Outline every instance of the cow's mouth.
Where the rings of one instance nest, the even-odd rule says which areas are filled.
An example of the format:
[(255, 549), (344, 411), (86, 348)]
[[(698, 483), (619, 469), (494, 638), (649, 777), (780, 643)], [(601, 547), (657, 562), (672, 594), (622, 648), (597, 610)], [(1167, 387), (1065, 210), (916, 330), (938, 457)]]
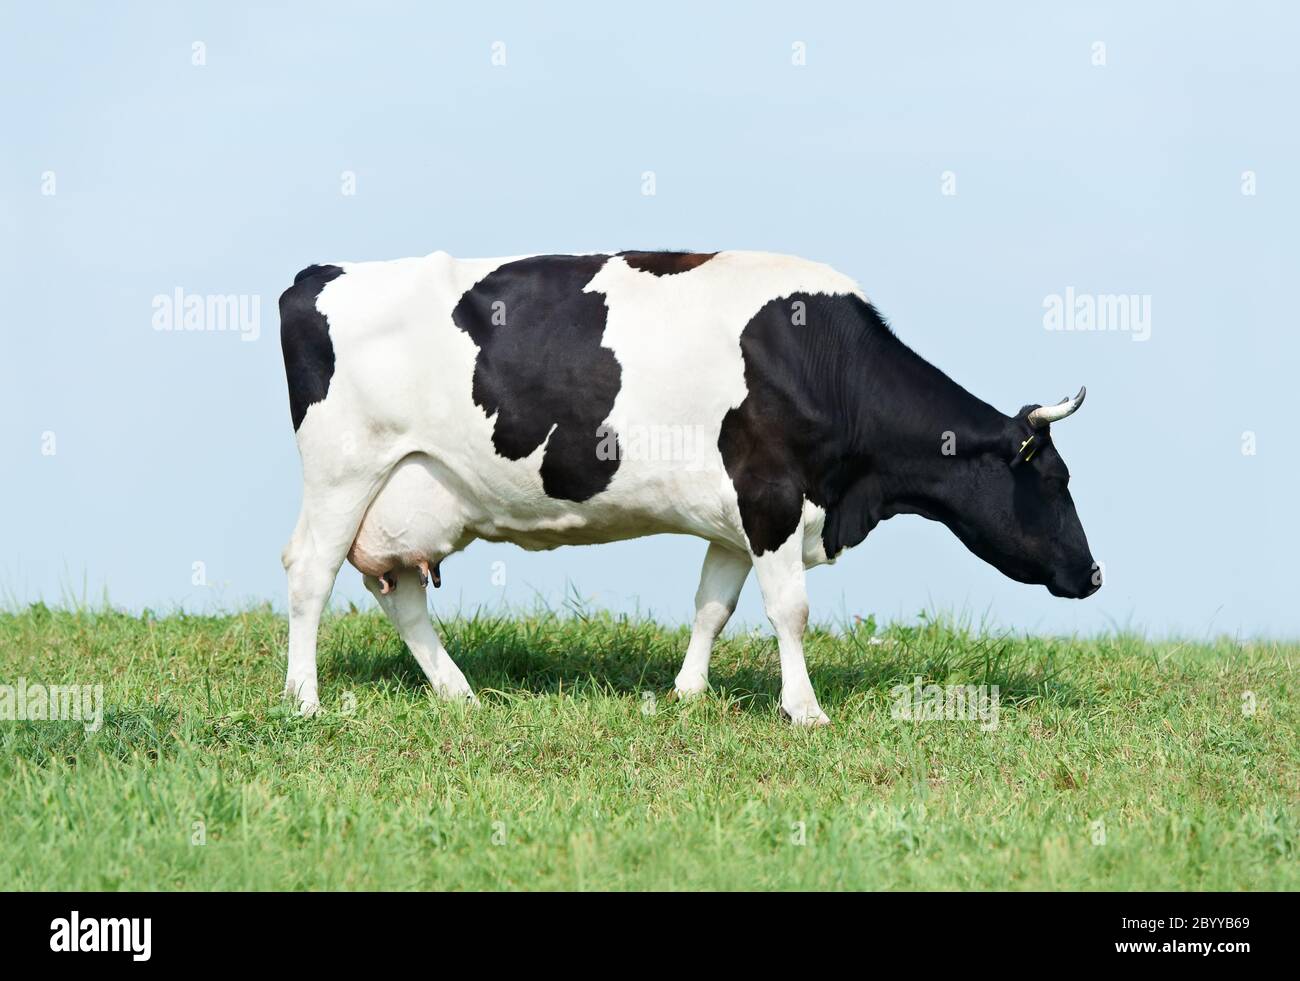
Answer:
[(1080, 583), (1069, 585), (1057, 583), (1049, 583), (1045, 586), (1052, 595), (1060, 598), (1077, 599), (1083, 599), (1089, 597), (1098, 591), (1102, 585), (1090, 572), (1088, 577)]

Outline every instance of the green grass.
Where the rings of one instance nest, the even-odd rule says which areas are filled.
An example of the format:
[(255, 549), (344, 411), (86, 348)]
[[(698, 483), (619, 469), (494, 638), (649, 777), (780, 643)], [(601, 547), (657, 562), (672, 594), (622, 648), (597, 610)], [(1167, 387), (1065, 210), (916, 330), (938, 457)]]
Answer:
[[(104, 684), (106, 709), (102, 730), (88, 735), (80, 722), (0, 722), (0, 889), (680, 889), (695, 888), (1048, 889), (1296, 889), (1300, 789), (1295, 646), (1270, 643), (1153, 643), (1131, 635), (1082, 640), (978, 634), (951, 623), (809, 631), (809, 668), (831, 728), (797, 731), (777, 717), (777, 653), (770, 636), (728, 635), (714, 655), (714, 694), (682, 705), (666, 698), (687, 640), (686, 630), (598, 614), (459, 619), (442, 624), (447, 645), (483, 700), (478, 710), (437, 703), (389, 624), (376, 612), (331, 614), (321, 629), (322, 717), (300, 720), (280, 703), (287, 624), (268, 609), (218, 617), (51, 610), (40, 606), (0, 615), (0, 682)], [(1002, 703), (997, 731), (981, 732), (977, 722), (907, 722), (892, 718), (890, 689), (917, 676), (937, 683), (999, 684)], [(1257, 712), (1242, 712), (1245, 691), (1255, 692)]]

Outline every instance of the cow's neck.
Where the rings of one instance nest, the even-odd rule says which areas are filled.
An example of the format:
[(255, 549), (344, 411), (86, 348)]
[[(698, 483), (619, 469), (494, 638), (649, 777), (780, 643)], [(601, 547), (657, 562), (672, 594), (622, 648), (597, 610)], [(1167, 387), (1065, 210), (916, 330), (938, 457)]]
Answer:
[(857, 457), (854, 468), (865, 475), (870, 489), (864, 500), (871, 513), (866, 516), (866, 531), (878, 521), (899, 514), (918, 514), (951, 525), (970, 489), (965, 477), (971, 456), (982, 447), (996, 445), (1006, 432), (1009, 417), (973, 395), (907, 347), (881, 324), (870, 336), (861, 404), (857, 407), (858, 425), (853, 450)]

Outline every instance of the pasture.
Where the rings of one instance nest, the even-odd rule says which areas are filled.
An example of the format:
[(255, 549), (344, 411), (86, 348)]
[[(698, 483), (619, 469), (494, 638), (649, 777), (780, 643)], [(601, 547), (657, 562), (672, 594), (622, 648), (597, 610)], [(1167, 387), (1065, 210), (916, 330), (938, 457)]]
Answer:
[[(809, 630), (809, 670), (832, 727), (799, 731), (779, 719), (776, 647), (770, 633), (726, 633), (715, 651), (712, 694), (685, 704), (668, 699), (688, 630), (581, 609), (441, 621), (444, 639), (483, 701), (477, 710), (437, 702), (389, 624), (377, 610), (331, 612), (320, 631), (322, 716), (300, 719), (277, 697), (284, 673), (286, 621), (267, 608), (214, 617), (49, 609), (40, 604), (0, 614), (0, 682), (103, 684), (104, 725), (92, 734), (78, 721), (0, 721), (0, 889), (1296, 889), (1300, 783), (1295, 643), (1155, 641), (1122, 635), (1083, 640), (976, 631), (932, 616), (877, 629), (871, 621)], [(892, 689), (924, 682), (999, 685), (997, 729), (962, 720), (906, 721), (894, 717)]]

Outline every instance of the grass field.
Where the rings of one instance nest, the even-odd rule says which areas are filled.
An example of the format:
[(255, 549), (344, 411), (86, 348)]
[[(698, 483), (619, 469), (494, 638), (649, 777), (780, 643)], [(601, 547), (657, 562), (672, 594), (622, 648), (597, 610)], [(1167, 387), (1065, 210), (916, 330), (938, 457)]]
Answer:
[[(89, 735), (80, 722), (0, 721), (0, 889), (594, 889), (777, 888), (966, 889), (1296, 889), (1300, 788), (1296, 660), (1300, 647), (1267, 643), (1154, 643), (1126, 636), (1079, 640), (979, 634), (928, 619), (876, 631), (872, 623), (809, 632), (809, 668), (832, 727), (797, 731), (777, 717), (777, 653), (770, 635), (729, 634), (714, 655), (714, 694), (685, 704), (666, 698), (687, 640), (686, 630), (585, 612), (443, 622), (446, 644), (482, 698), (478, 710), (440, 704), (379, 612), (332, 613), (321, 629), (321, 717), (299, 719), (275, 697), (283, 680), (287, 623), (267, 609), (217, 617), (50, 610), (40, 605), (0, 616), (0, 682), (104, 684), (105, 714), (101, 731)], [(891, 717), (891, 689), (920, 675), (928, 682), (1000, 685), (999, 726), (986, 733), (976, 721), (909, 722)]]

